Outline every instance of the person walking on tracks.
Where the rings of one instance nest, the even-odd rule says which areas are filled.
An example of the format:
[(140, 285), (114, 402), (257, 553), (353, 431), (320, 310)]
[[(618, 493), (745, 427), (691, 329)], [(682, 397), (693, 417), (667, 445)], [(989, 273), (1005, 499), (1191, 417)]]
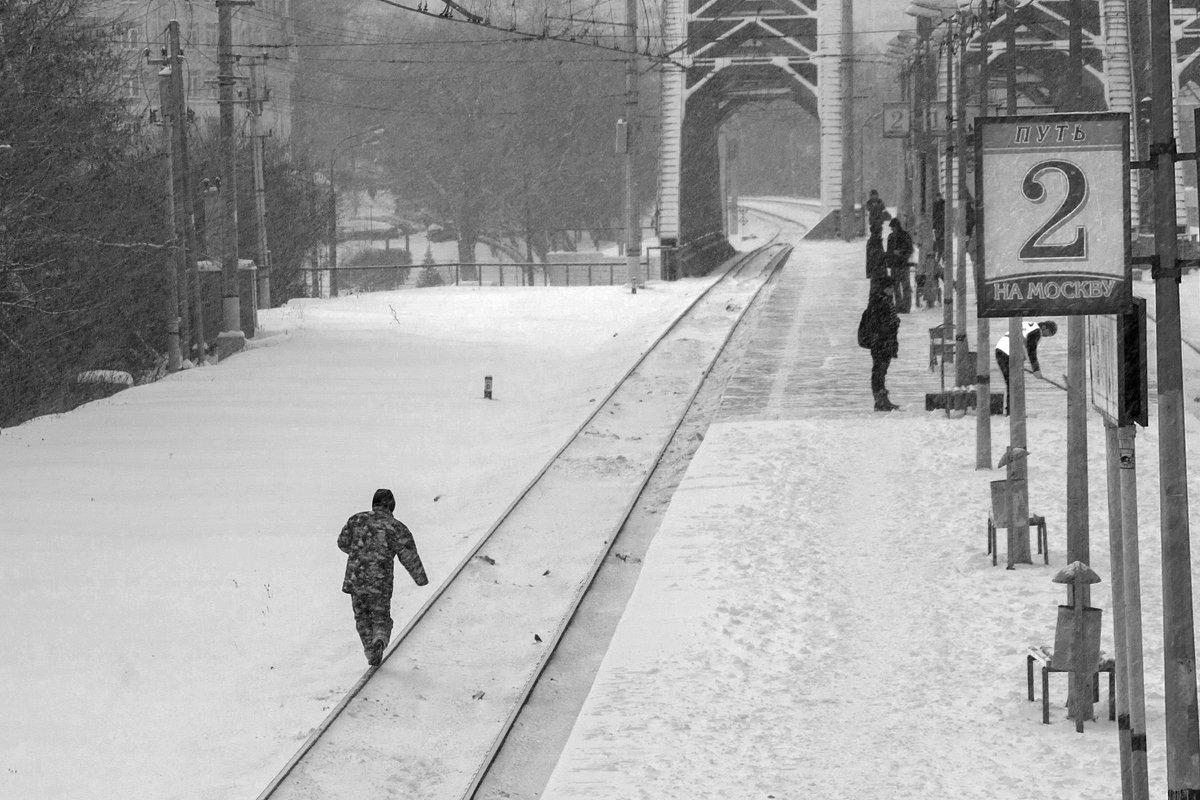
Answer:
[(371, 510), (357, 513), (350, 517), (340, 532), (337, 543), (340, 550), (348, 555), (342, 590), (350, 595), (356, 626), (369, 666), (378, 666), (390, 638), (393, 622), (390, 611), (394, 580), (393, 559), (398, 559), (418, 586), (426, 585), (428, 580), (412, 535), (408, 528), (393, 516), (396, 500), (389, 489), (379, 489), (374, 493)]
[(914, 252), (914, 246), (910, 235), (903, 227), (899, 218), (892, 218), (889, 223), (890, 231), (887, 241), (887, 261), (893, 283), (893, 290), (895, 297), (896, 310), (901, 313), (907, 313), (911, 310), (912, 298), (912, 290), (909, 282), (910, 260)]
[(885, 276), (872, 282), (867, 307), (861, 316), (857, 335), (859, 345), (870, 350), (872, 359), (871, 382), (875, 411), (892, 411), (900, 408), (890, 401), (885, 381), (890, 361), (898, 355), (898, 332), (900, 321), (894, 305), (891, 290), (891, 278)]
[[(1045, 320), (1038, 323), (1027, 321), (1022, 321), (1022, 334), (1031, 371), (1037, 378), (1041, 376), (1040, 365), (1037, 354), (1038, 344), (1043, 336), (1047, 337), (1054, 336), (1057, 331), (1057, 324), (1051, 320)], [(1010, 338), (1007, 331), (997, 341), (994, 352), (996, 361), (1005, 381), (1006, 388), (1005, 397), (1005, 415), (1009, 414), (1009, 382)]]

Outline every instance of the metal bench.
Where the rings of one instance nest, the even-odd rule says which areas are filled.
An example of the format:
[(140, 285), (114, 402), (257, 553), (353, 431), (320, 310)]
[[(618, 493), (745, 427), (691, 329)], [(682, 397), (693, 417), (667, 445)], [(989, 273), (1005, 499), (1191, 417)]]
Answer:
[[(1027, 652), (1027, 680), (1028, 698), (1031, 702), (1035, 700), (1034, 679), (1034, 661), (1041, 663), (1043, 724), (1049, 724), (1049, 673), (1067, 671), (1051, 667), (1053, 648), (1046, 646), (1030, 646)], [(1099, 702), (1099, 673), (1108, 672), (1108, 717), (1110, 721), (1115, 720), (1115, 662), (1102, 651), (1093, 680), (1093, 702)]]
[(937, 367), (939, 357), (945, 363), (953, 363), (955, 358), (955, 341), (954, 326), (942, 324), (929, 328), (929, 369), (932, 373)]

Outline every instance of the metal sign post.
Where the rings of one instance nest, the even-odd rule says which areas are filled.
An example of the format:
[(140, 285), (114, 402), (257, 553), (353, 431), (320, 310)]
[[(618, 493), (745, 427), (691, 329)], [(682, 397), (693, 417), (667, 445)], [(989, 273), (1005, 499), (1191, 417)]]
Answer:
[(1146, 759), (1146, 734), (1137, 502), (1134, 444), (1135, 424), (1148, 425), (1148, 372), (1146, 348), (1146, 304), (1143, 298), (1134, 298), (1133, 310), (1117, 315), (1096, 315), (1087, 318), (1092, 404), (1104, 419), (1107, 444), (1114, 638), (1117, 676), (1123, 690), (1118, 695), (1123, 798), (1141, 800), (1148, 797), (1148, 771)]

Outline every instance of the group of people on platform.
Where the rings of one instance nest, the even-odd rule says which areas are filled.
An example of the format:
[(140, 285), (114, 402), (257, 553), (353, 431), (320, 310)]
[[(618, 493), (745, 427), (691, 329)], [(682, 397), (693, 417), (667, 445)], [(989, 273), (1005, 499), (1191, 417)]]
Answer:
[[(886, 386), (886, 376), (891, 360), (898, 356), (898, 332), (900, 324), (898, 312), (911, 310), (912, 297), (909, 282), (910, 260), (914, 251), (912, 240), (898, 218), (890, 217), (877, 190), (872, 189), (865, 205), (869, 230), (866, 257), (866, 274), (870, 282), (868, 304), (861, 317), (858, 332), (858, 344), (869, 350), (872, 358), (871, 385), (875, 411), (892, 411), (900, 408), (890, 400)], [(885, 250), (881, 232), (886, 219), (890, 230)]]
[[(870, 282), (868, 304), (860, 319), (857, 342), (872, 353), (871, 387), (876, 411), (891, 411), (900, 408), (889, 399), (885, 381), (890, 361), (898, 356), (899, 314), (912, 311), (913, 290), (909, 283), (910, 272), (915, 265), (911, 260), (915, 250), (911, 236), (898, 218), (891, 217), (877, 190), (872, 189), (865, 205), (869, 231), (866, 249), (866, 275)], [(918, 308), (923, 300), (931, 308), (942, 303), (945, 251), (945, 200), (939, 192), (932, 205), (933, 246), (916, 278)], [(1054, 336), (1058, 327), (1052, 320), (1024, 322), (1022, 332), (1030, 364), (1035, 375), (1041, 375), (1036, 349), (1042, 336)], [(994, 352), (995, 358), (1006, 385), (1006, 415), (1008, 411), (1009, 357), (1009, 336), (1005, 332), (997, 341)], [(975, 231), (975, 207), (969, 192), (964, 198), (964, 232), (968, 241), (972, 241)], [(881, 232), (886, 221), (890, 229), (885, 246)]]

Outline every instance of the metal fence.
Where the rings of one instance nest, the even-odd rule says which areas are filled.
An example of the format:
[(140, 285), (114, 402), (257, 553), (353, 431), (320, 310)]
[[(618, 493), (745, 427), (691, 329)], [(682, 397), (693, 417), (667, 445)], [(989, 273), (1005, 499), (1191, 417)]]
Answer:
[[(482, 264), (448, 263), (441, 264), (337, 266), (337, 280), (339, 291), (373, 291), (422, 288), (445, 285), (466, 286), (583, 286), (622, 285), (628, 281), (627, 267), (624, 258), (595, 261), (536, 263), (486, 263)], [(323, 296), (328, 286), (329, 269), (322, 267), (309, 270), (309, 296)], [(647, 270), (647, 262), (643, 261), (643, 269)]]

